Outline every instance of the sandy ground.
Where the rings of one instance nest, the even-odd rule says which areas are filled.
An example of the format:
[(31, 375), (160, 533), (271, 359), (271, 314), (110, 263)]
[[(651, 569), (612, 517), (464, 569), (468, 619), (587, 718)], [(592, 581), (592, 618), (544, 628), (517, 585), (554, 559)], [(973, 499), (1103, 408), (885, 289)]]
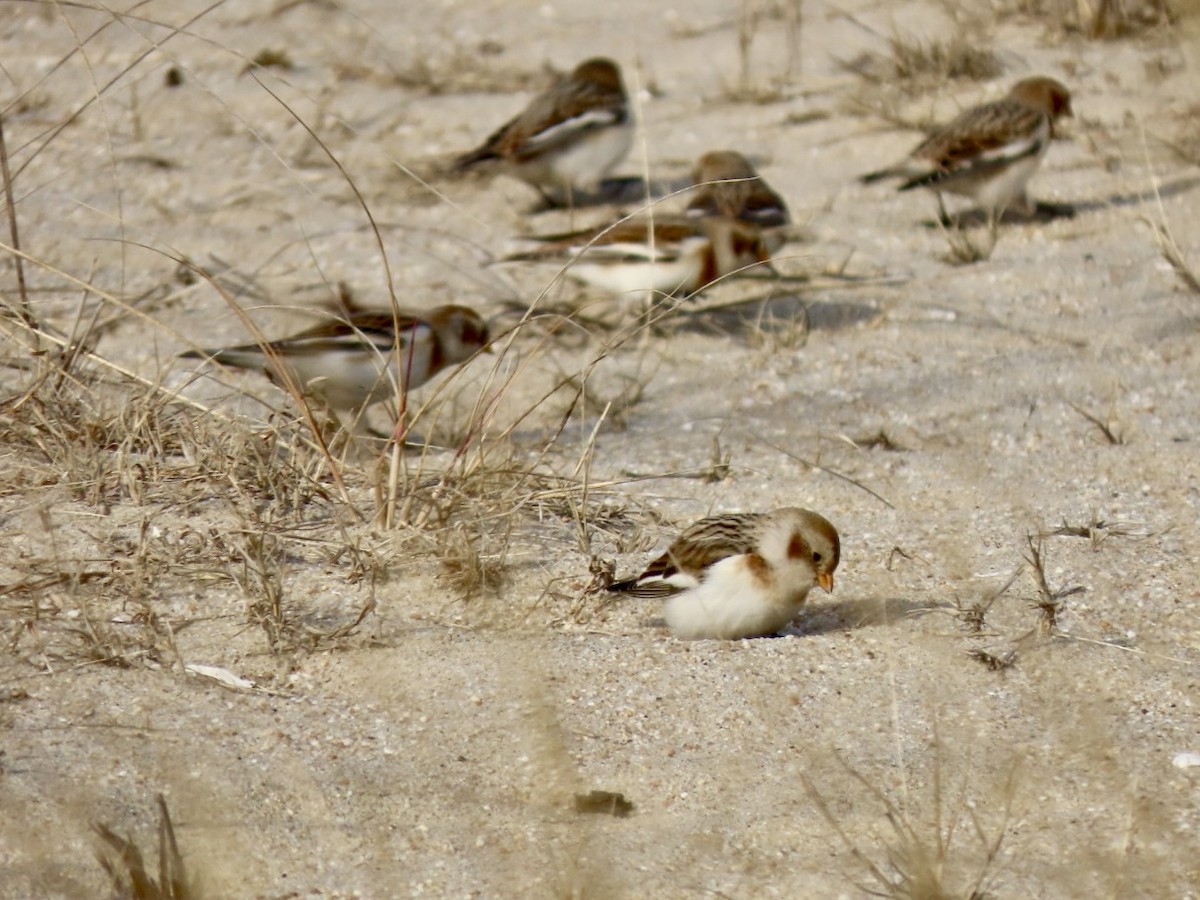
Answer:
[[(711, 0), (648, 12), (641, 2), (337, 2), (143, 3), (123, 17), (46, 3), (0, 4), (5, 129), (34, 314), (66, 333), (99, 314), (97, 356), (243, 420), (164, 411), (209, 436), (161, 447), (91, 434), (72, 452), (11, 423), (31, 420), (29, 350), (16, 334), (6, 339), (0, 607), (0, 897), (97, 897), (107, 890), (93, 822), (132, 836), (155, 863), (156, 794), (167, 797), (185, 862), (208, 897), (859, 897), (868, 888), (899, 897), (1200, 897), (1200, 768), (1177, 765), (1200, 751), (1200, 303), (1162, 257), (1153, 226), (1167, 225), (1193, 267), (1200, 266), (1200, 52), (1178, 27), (1102, 43), (1068, 29), (1075, 5), (971, 4), (956, 22), (941, 4), (803, 3), (796, 55), (779, 7)], [(525, 329), (449, 383), (434, 436), (463, 428), (479, 395), (503, 395), (482, 439), (506, 465), (562, 476), (572, 490), (499, 477), (461, 508), (488, 511), (450, 531), (372, 528), (374, 469), (347, 466), (347, 504), (324, 473), (262, 475), (264, 406), (290, 406), (260, 377), (200, 378), (173, 357), (184, 347), (247, 339), (216, 283), (280, 335), (346, 283), (362, 303), (386, 304), (388, 271), (403, 305), (467, 302), (496, 317), (543, 294), (554, 269), (487, 266), (516, 235), (565, 227), (568, 213), (530, 214), (536, 195), (505, 178), (445, 179), (437, 169), (517, 111), (557, 71), (598, 52), (617, 58), (637, 99), (641, 135), (621, 174), (679, 180), (706, 149), (741, 149), (790, 202), (802, 236), (776, 260), (785, 279), (716, 286), (703, 303), (771, 295), (728, 312), (686, 316), (604, 353), (612, 328)], [(589, 554), (631, 573), (695, 517), (792, 504), (822, 510), (844, 536), (838, 584), (778, 639), (685, 643), (668, 636), (653, 604), (587, 595)], [(1040, 199), (1075, 206), (1075, 217), (1005, 225), (990, 260), (954, 266), (929, 197), (858, 185), (855, 176), (901, 157), (920, 137), (863, 107), (874, 103), (911, 122), (943, 120), (1034, 72), (1069, 84), (1076, 110), (1031, 188)], [(994, 51), (1004, 70), (993, 79), (941, 81), (912, 91), (873, 88), (844, 65), (868, 52), (886, 60), (893, 31), (930, 40), (962, 36)], [(465, 600), (436, 553), (460, 538), (502, 576)], [(130, 389), (95, 362), (79, 369), (110, 415)], [(618, 791), (634, 806), (626, 817), (576, 811), (576, 793)], [(571, 396), (551, 387), (593, 361), (587, 399), (557, 433)], [(1029, 558), (1038, 534), (1048, 591), (1063, 593), (1051, 628)], [(276, 590), (285, 632), (261, 627), (264, 584)], [(759, 10), (744, 83), (738, 30)], [(218, 666), (248, 682), (240, 690), (184, 668)], [(283, 51), (293, 65), (247, 71), (263, 50)], [(2, 290), (16, 304), (16, 266), (6, 254)], [(992, 601), (978, 634), (960, 610)], [(384, 260), (349, 178), (379, 224)], [(221, 278), (181, 279), (181, 258)], [(572, 301), (576, 288), (556, 284), (541, 303)], [(605, 300), (583, 310), (611, 322), (620, 308)], [(609, 219), (604, 208), (576, 211), (576, 224)], [(426, 472), (453, 466), (450, 454), (432, 454)]]

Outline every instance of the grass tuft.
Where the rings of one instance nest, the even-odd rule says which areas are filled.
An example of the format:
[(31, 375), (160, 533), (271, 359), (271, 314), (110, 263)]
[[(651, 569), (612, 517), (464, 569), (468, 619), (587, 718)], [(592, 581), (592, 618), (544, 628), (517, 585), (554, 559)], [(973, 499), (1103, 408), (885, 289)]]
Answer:
[(805, 789), (815, 806), (868, 877), (854, 883), (865, 895), (899, 900), (984, 900), (988, 895), (986, 888), (995, 874), (996, 864), (1012, 818), (1012, 806), (1016, 793), (1016, 765), (1010, 767), (1000, 794), (999, 822), (990, 834), (977, 801), (968, 798), (966, 780), (959, 794), (957, 807), (952, 807), (944, 795), (942, 770), (944, 747), (935, 736), (933, 775), (928, 815), (923, 818), (911, 814), (839, 756), (838, 760), (855, 782), (865, 789), (868, 801), (880, 808), (889, 828), (881, 850), (869, 851), (847, 832), (825, 798), (807, 776), (802, 776)]
[(1067, 598), (1085, 591), (1085, 587), (1077, 586), (1057, 589), (1051, 588), (1046, 573), (1044, 543), (1042, 538), (1031, 534), (1027, 538), (1027, 552), (1024, 558), (1035, 578), (1038, 594), (1031, 607), (1039, 612), (1037, 629), (1042, 635), (1051, 636), (1060, 634), (1060, 620)]
[(1107, 444), (1114, 446), (1121, 446), (1127, 443), (1126, 435), (1114, 425), (1112, 414), (1103, 419), (1087, 411), (1078, 405), (1068, 401), (1068, 405), (1077, 413), (1097, 428)]
[(1002, 75), (1005, 68), (998, 56), (983, 43), (961, 32), (948, 39), (925, 40), (894, 34), (888, 39), (888, 54), (866, 52), (852, 60), (841, 62), (842, 67), (871, 85), (913, 96), (944, 88), (948, 81), (987, 81)]
[(157, 800), (160, 816), (158, 829), (159, 859), (157, 878), (147, 870), (145, 857), (131, 836), (122, 837), (104, 824), (98, 823), (93, 828), (104, 845), (97, 851), (97, 858), (107, 874), (116, 897), (132, 900), (200, 900), (202, 895), (193, 879), (189, 878), (179, 848), (170, 814), (163, 795), (159, 794)]
[(1200, 276), (1187, 260), (1183, 251), (1178, 244), (1171, 231), (1165, 222), (1150, 222), (1162, 255), (1175, 273), (1179, 280), (1191, 293), (1200, 295)]

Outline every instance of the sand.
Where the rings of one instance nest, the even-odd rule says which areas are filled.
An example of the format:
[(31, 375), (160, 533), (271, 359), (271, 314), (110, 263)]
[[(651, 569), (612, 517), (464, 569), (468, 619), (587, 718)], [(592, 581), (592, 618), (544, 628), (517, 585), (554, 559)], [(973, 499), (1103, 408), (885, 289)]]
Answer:
[[(1200, 897), (1200, 530), (1200, 299), (1165, 260), (1155, 229), (1167, 228), (1195, 272), (1200, 263), (1198, 46), (1185, 21), (1105, 42), (1080, 34), (1075, 4), (970, 4), (954, 18), (941, 3), (697, 3), (345, 2), (141, 3), (124, 16), (50, 4), (0, 5), (6, 136), (33, 315), (64, 334), (95, 328), (95, 355), (151, 383), (139, 389), (92, 357), (77, 364), (61, 395), (94, 398), (94, 416), (117, 425), (58, 441), (48, 387), (22, 402), (40, 365), (15, 325), (5, 325), (3, 555), (0, 559), (0, 897), (106, 896), (94, 822), (134, 839), (156, 872), (157, 794), (167, 799), (185, 865), (207, 897), (860, 897)], [(345, 495), (311, 452), (303, 474), (270, 454), (301, 432), (289, 400), (257, 375), (198, 375), (178, 351), (248, 339), (233, 299), (271, 336), (299, 327), (345, 283), (359, 302), (424, 308), (458, 301), (511, 324), (519, 307), (570, 308), (580, 291), (546, 266), (490, 266), (516, 236), (605, 221), (612, 207), (534, 214), (537, 195), (512, 179), (441, 174), (561, 71), (598, 52), (619, 60), (638, 108), (639, 140), (619, 174), (680, 182), (705, 150), (740, 149), (791, 204), (798, 237), (775, 260), (781, 277), (716, 285), (700, 303), (744, 305), (692, 314), (611, 347), (628, 308), (593, 297), (580, 327), (526, 326), (446, 384), (425, 423), (432, 439), (461, 440), (480, 396), (501, 398), (464, 459), (494, 473), (465, 483), (450, 527), (375, 527), (377, 470), (368, 455), (345, 464)], [(828, 515), (844, 539), (838, 582), (777, 639), (675, 641), (654, 603), (587, 593), (592, 562), (630, 574), (699, 516), (804, 505)], [(930, 196), (855, 182), (913, 147), (919, 122), (942, 121), (1035, 72), (1069, 84), (1075, 108), (1030, 189), (1076, 214), (1005, 224), (988, 259), (956, 265)], [(892, 33), (992, 49), (1002, 70), (993, 77), (872, 84), (846, 66), (869, 52), (884, 66)], [(576, 809), (577, 794), (615, 791), (633, 806), (625, 816)], [(212, 415), (166, 403), (141, 420), (155, 386), (216, 407)], [(496, 579), (469, 593), (453, 571), (464, 557)], [(562, 427), (574, 393), (553, 386), (585, 371), (588, 391)], [(426, 474), (456, 466), (452, 451), (408, 461)], [(20, 305), (13, 253), (3, 259), (5, 303)], [(268, 49), (290, 65), (251, 66)]]

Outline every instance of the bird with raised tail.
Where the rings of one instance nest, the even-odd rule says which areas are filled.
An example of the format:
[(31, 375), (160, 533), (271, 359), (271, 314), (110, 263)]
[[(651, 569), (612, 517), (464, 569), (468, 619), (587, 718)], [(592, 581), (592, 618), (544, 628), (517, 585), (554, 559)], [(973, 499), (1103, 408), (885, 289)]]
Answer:
[(888, 178), (901, 178), (900, 192), (922, 187), (937, 192), (940, 204), (943, 191), (974, 199), (994, 223), (1008, 208), (1030, 216), (1036, 208), (1025, 193), (1026, 185), (1041, 163), (1054, 134), (1055, 123), (1062, 117), (1072, 115), (1070, 92), (1059, 81), (1046, 77), (1032, 77), (1017, 82), (1003, 99), (967, 109), (949, 123), (935, 130), (899, 164), (862, 176), (864, 184)]
[(510, 174), (538, 189), (549, 205), (571, 205), (579, 191), (595, 191), (604, 177), (627, 156), (633, 141), (634, 125), (618, 65), (610, 59), (594, 58), (581, 63), (573, 72), (530, 102), (527, 108), (488, 137), (480, 147), (459, 157), (454, 164), (455, 171), (463, 171), (489, 160), (499, 160)]
[(445, 368), (465, 362), (489, 343), (488, 325), (477, 312), (461, 305), (444, 305), (425, 312), (384, 312), (360, 311), (337, 317), (282, 340), (184, 352), (181, 357), (206, 359), (228, 367), (259, 370), (285, 389), (307, 395), (336, 412), (353, 412), (358, 423), (364, 407), (420, 386)]
[(787, 506), (767, 513), (731, 514), (704, 518), (684, 531), (639, 577), (610, 585), (609, 590), (634, 596), (665, 599), (664, 618), (674, 635), (683, 639), (737, 639), (773, 635), (788, 626), (799, 612), (810, 590), (817, 585), (831, 593), (840, 556), (840, 539), (834, 526), (818, 512)]

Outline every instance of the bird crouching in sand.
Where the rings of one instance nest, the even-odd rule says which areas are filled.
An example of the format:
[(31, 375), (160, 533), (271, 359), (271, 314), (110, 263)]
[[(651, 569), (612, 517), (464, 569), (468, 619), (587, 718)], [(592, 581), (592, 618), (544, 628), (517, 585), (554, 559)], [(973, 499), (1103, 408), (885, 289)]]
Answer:
[(204, 359), (230, 367), (261, 371), (282, 388), (310, 397), (336, 414), (350, 412), (355, 431), (364, 428), (363, 412), (367, 406), (419, 387), (443, 369), (463, 363), (489, 344), (489, 326), (476, 311), (459, 305), (444, 305), (423, 313), (358, 311), (312, 327), (293, 336), (275, 341), (184, 352), (180, 357)]
[(831, 593), (840, 556), (840, 541), (836, 529), (826, 518), (811, 510), (787, 507), (760, 514), (731, 514), (705, 518), (688, 528), (639, 577), (611, 585), (608, 590), (633, 596), (665, 599), (664, 618), (675, 636), (685, 639), (740, 639), (775, 634), (792, 622), (815, 585)]
[(1058, 81), (1045, 77), (1033, 77), (1017, 82), (1003, 99), (968, 109), (947, 124), (937, 129), (897, 165), (862, 176), (864, 184), (891, 178), (901, 179), (900, 192), (924, 187), (936, 192), (944, 220), (943, 193), (948, 192), (971, 198), (986, 212), (993, 227), (1008, 208), (1029, 216), (1037, 209), (1026, 194), (1026, 185), (1040, 164), (1053, 137), (1055, 123), (1062, 117), (1072, 115), (1070, 92)]
[(578, 192), (595, 191), (604, 177), (625, 158), (632, 144), (634, 127), (619, 67), (611, 59), (595, 58), (581, 63), (571, 74), (531, 101), (525, 110), (493, 133), (480, 147), (459, 157), (453, 164), (454, 171), (462, 172), (488, 160), (499, 160), (510, 174), (536, 188), (550, 206), (572, 205)]

